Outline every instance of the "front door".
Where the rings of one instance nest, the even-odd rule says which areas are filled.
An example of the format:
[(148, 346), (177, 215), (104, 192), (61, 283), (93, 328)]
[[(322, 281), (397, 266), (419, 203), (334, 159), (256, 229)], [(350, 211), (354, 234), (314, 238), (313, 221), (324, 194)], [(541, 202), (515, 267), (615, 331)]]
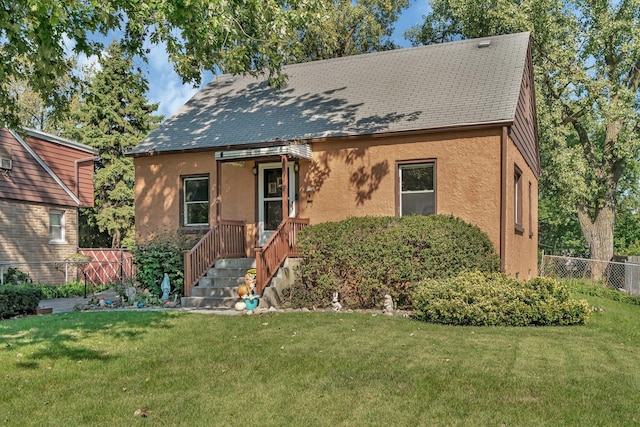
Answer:
[[(259, 209), (258, 216), (259, 246), (263, 245), (277, 228), (283, 219), (282, 212), (282, 163), (267, 163), (265, 164), (259, 164), (258, 173), (258, 205)], [(290, 218), (295, 216), (295, 177), (293, 164), (290, 162), (288, 174), (289, 180), (288, 186), (289, 214)]]

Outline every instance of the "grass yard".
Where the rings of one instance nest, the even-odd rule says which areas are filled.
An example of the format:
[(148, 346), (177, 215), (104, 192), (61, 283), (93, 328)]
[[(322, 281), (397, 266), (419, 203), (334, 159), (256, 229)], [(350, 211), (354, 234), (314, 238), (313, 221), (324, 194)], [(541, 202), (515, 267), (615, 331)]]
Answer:
[[(356, 426), (623, 426), (640, 424), (640, 307), (595, 297), (586, 297), (591, 304), (605, 311), (594, 313), (587, 326), (526, 328), (450, 327), (379, 315), (339, 313), (296, 313), (233, 317), (167, 312), (142, 312), (120, 311), (58, 314), (0, 322), (0, 424), (14, 426), (133, 426), (137, 425), (172, 426)], [(146, 418), (133, 414), (144, 411)]]

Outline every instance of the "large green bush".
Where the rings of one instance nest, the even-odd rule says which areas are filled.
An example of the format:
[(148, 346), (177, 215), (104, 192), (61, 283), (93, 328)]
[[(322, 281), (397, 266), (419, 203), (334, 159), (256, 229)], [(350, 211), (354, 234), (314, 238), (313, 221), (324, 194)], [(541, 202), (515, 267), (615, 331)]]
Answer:
[(515, 326), (584, 324), (592, 311), (586, 301), (570, 299), (568, 287), (551, 278), (536, 278), (524, 283), (500, 273), (486, 274), (478, 272), (465, 272), (455, 277), (444, 279), (429, 279), (421, 281), (416, 287), (413, 296), (414, 311), (417, 318), (431, 322), (459, 325), (490, 325)]
[(168, 273), (171, 284), (171, 292), (175, 294), (182, 295), (184, 291), (184, 268), (183, 251), (192, 247), (197, 238), (164, 234), (156, 237), (144, 243), (135, 246), (132, 251), (133, 257), (133, 261), (136, 267), (136, 278), (141, 287), (150, 291), (153, 295), (162, 296), (162, 291), (160, 286), (165, 272)]
[(400, 307), (411, 306), (410, 295), (413, 284), (425, 278), (444, 278), (453, 276), (462, 271), (477, 270), (491, 272), (499, 270), (499, 258), (488, 236), (478, 228), (451, 216), (432, 215), (426, 216), (392, 217), (366, 217), (352, 218), (338, 222), (323, 223), (306, 227), (299, 235), (299, 249), (303, 258), (297, 279), (290, 291), (290, 299), (293, 306), (329, 306), (334, 291), (339, 292), (342, 305), (347, 308), (372, 308), (381, 306), (385, 294), (390, 294)]
[(4, 319), (20, 315), (31, 314), (35, 314), (43, 294), (40, 289), (28, 286), (19, 286), (7, 285), (5, 286), (0, 286), (0, 318)]

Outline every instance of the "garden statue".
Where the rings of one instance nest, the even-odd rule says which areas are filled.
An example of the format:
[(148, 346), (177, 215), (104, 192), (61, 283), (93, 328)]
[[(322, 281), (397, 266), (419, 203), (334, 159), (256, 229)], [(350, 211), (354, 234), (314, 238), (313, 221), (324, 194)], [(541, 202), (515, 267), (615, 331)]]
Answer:
[(334, 292), (333, 294), (332, 307), (334, 311), (340, 311), (342, 308), (342, 306), (338, 300), (338, 292)]
[(394, 303), (392, 298), (390, 295), (386, 294), (384, 297), (384, 302), (383, 313), (390, 316), (394, 315)]
[(163, 293), (161, 298), (164, 302), (165, 301), (169, 298), (169, 294), (171, 289), (170, 284), (170, 279), (167, 273), (164, 273), (164, 277), (161, 284), (161, 289)]

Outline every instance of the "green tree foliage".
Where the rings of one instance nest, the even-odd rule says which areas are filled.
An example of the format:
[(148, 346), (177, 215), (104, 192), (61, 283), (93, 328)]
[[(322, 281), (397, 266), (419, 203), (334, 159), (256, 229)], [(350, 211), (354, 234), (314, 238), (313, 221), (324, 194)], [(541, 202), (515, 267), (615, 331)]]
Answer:
[(153, 114), (159, 105), (148, 103), (145, 95), (148, 90), (148, 83), (145, 77), (132, 69), (132, 55), (125, 53), (117, 42), (113, 42), (99, 60), (100, 69), (89, 80), (73, 124), (65, 133), (70, 137), (100, 150), (94, 178), (95, 196), (94, 216), (85, 212), (88, 223), (95, 222), (100, 232), (107, 232), (111, 238), (111, 247), (121, 247), (123, 243), (133, 243), (134, 206), (134, 171), (132, 159), (125, 157), (125, 153), (138, 144), (162, 118)]
[[(640, 120), (640, 0), (617, 1), (547, 0), (432, 0), (433, 12), (426, 16), (423, 25), (413, 28), (407, 35), (415, 43), (430, 43), (523, 31), (532, 32), (532, 40), (543, 174), (541, 185), (542, 197), (555, 206), (558, 213), (574, 212), (592, 258), (610, 260), (613, 254), (614, 242), (614, 220), (617, 205), (622, 195), (620, 183), (633, 179), (629, 176), (639, 161), (640, 135), (638, 124)], [(555, 216), (550, 209), (545, 215)]]
[[(6, 85), (10, 95), (14, 101), (17, 117), (21, 126), (54, 134), (58, 133), (61, 123), (61, 116), (53, 109), (47, 106), (45, 102), (40, 96), (40, 94), (31, 88), (28, 80), (21, 80), (14, 77), (10, 79)], [(64, 74), (59, 76), (56, 82), (59, 91), (64, 92), (69, 99), (72, 106), (78, 103), (78, 89), (82, 82), (80, 81), (71, 74)], [(29, 67), (29, 62), (23, 58), (17, 58), (13, 60), (23, 64), (22, 67)], [(75, 67), (75, 60), (69, 59), (67, 62), (70, 67)]]
[(333, 58), (392, 49), (397, 46), (391, 41), (393, 26), (400, 14), (409, 4), (409, 0), (330, 0), (328, 5), (327, 16), (321, 20), (310, 22), (301, 33), (298, 50), (290, 62), (300, 62)]
[[(179, 0), (64, 0), (0, 0), (0, 124), (19, 125), (18, 106), (9, 85), (11, 81), (23, 81), (39, 95), (47, 107), (58, 114), (62, 113), (72, 95), (71, 91), (60, 89), (57, 79), (70, 73), (72, 66), (66, 59), (65, 49), (89, 56), (100, 53), (104, 47), (95, 36), (122, 33), (123, 49), (129, 53), (145, 58), (148, 44), (165, 46), (177, 73), (187, 82), (199, 84), (202, 70), (221, 71), (236, 73), (266, 73), (276, 82), (283, 81), (279, 71), (299, 34), (309, 21), (319, 21), (325, 17), (322, 0), (235, 0), (216, 2), (205, 0), (193, 0), (186, 2)], [(15, 61), (16, 58), (28, 58), (28, 62)]]

